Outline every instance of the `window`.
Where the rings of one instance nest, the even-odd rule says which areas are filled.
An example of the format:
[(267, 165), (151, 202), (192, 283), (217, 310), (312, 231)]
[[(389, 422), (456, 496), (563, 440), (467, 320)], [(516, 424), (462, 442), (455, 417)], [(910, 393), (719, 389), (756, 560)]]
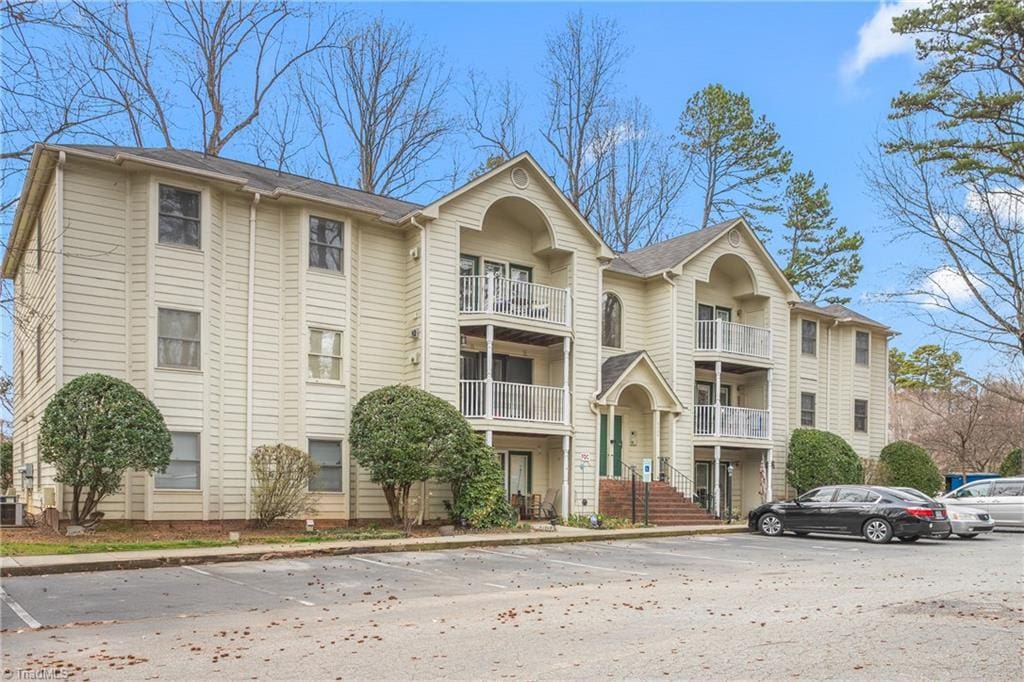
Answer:
[(341, 332), (310, 328), (308, 362), (308, 378), (318, 380), (341, 381), (342, 336)]
[(860, 432), (867, 432), (868, 410), (868, 400), (854, 400), (854, 430)]
[(798, 498), (798, 501), (803, 502), (816, 502), (820, 503), (827, 502), (831, 502), (833, 496), (835, 492), (836, 488), (820, 488), (808, 492)]
[(992, 486), (991, 482), (984, 482), (971, 485), (961, 489), (955, 493), (955, 498), (976, 497), (989, 497)]
[(320, 492), (342, 492), (342, 484), (341, 442), (333, 440), (319, 440), (309, 439), (309, 453), (313, 460), (320, 465), (319, 473), (309, 481), (309, 490)]
[(880, 495), (868, 490), (860, 488), (841, 488), (836, 497), (835, 502), (840, 503), (873, 503), (877, 502), (881, 499)]
[(801, 353), (808, 355), (816, 356), (817, 346), (817, 342), (818, 322), (811, 320), (801, 320)]
[(602, 345), (610, 347), (621, 348), (622, 317), (622, 305), (621, 301), (615, 294), (609, 293), (605, 293), (603, 299), (602, 328)]
[(998, 481), (993, 482), (990, 495), (994, 497), (1016, 497), (1024, 494), (1024, 486), (1021, 482), (1007, 481)]
[(158, 242), (165, 244), (176, 244), (196, 248), (200, 248), (200, 193), (160, 184), (159, 192)]
[(155, 487), (159, 489), (194, 490), (200, 490), (200, 442), (198, 433), (182, 432), (171, 432), (172, 446), (171, 461), (164, 472), (155, 474)]
[(814, 427), (816, 415), (816, 395), (813, 393), (806, 393), (801, 393), (801, 426), (808, 427)]
[(42, 271), (42, 227), (41, 218), (37, 218), (36, 225), (36, 268), (37, 272)]
[(157, 363), (159, 367), (170, 367), (199, 369), (201, 365), (200, 360), (200, 313), (160, 308), (158, 312), (158, 338)]
[(869, 365), (869, 348), (870, 336), (868, 332), (857, 331), (855, 335), (855, 362), (859, 365)]
[(42, 326), (41, 324), (36, 327), (35, 349), (36, 359), (36, 379), (41, 381), (42, 375)]
[(344, 226), (341, 222), (328, 219), (310, 216), (309, 223), (309, 266), (317, 268), (339, 272), (343, 272), (343, 252)]

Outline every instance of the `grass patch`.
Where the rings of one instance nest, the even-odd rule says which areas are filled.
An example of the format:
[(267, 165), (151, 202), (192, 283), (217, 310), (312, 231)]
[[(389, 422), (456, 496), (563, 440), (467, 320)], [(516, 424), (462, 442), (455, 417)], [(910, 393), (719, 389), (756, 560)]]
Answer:
[[(0, 556), (27, 556), (65, 554), (77, 554), (152, 550), (202, 548), (267, 544), (313, 543), (319, 542), (397, 539), (405, 537), (404, 532), (371, 528), (355, 530), (340, 528), (321, 530), (311, 534), (303, 533), (276, 536), (242, 533), (241, 543), (232, 543), (226, 537), (212, 538), (153, 540), (137, 539), (112, 540), (104, 538), (92, 538), (88, 536), (61, 541), (54, 539), (23, 541), (0, 540)], [(113, 532), (127, 532), (131, 529), (122, 530), (103, 525), (103, 534)]]

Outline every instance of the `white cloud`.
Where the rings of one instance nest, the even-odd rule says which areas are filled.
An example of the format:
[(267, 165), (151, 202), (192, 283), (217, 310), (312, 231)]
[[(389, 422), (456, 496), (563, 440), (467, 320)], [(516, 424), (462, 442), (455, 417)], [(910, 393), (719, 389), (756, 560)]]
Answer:
[(874, 14), (858, 31), (858, 43), (856, 48), (844, 61), (841, 67), (841, 74), (846, 82), (855, 81), (874, 62), (896, 55), (914, 52), (914, 39), (910, 36), (900, 35), (892, 32), (892, 20), (912, 7), (921, 4), (921, 0), (900, 0), (896, 2), (882, 2)]
[(1024, 223), (1024, 186), (1016, 188), (1010, 188), (980, 192), (973, 188), (969, 189), (965, 198), (965, 207), (970, 211), (976, 214), (987, 214), (990, 210), (995, 219), (1006, 225)]
[(921, 302), (924, 306), (941, 307), (947, 307), (951, 304), (959, 304), (969, 301), (973, 296), (970, 287), (971, 283), (978, 288), (982, 283), (969, 272), (966, 279), (955, 269), (949, 266), (942, 266), (925, 276), (921, 284), (922, 295)]

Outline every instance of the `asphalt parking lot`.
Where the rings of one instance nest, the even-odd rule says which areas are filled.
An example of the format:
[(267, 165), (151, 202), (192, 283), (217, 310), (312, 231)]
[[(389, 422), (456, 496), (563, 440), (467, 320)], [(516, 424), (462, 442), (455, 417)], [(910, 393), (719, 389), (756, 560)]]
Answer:
[(1024, 533), (999, 533), (968, 541), (923, 541), (913, 544), (870, 545), (856, 538), (731, 535), (368, 555), (3, 579), (3, 663), (5, 671), (69, 671), (84, 678), (240, 679), (588, 677), (753, 679), (786, 675), (822, 679), (1021, 678), (1024, 637)]

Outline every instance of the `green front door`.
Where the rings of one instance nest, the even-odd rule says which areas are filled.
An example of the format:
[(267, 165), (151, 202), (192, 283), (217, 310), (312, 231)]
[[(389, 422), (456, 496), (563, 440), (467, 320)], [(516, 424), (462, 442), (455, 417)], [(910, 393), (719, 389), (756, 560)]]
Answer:
[[(613, 460), (614, 476), (621, 476), (622, 472), (622, 417), (617, 415), (614, 419), (614, 435)], [(600, 476), (608, 476), (607, 467), (608, 469), (607, 459), (609, 439), (608, 432), (607, 415), (602, 414), (600, 417), (600, 443), (599, 464)]]

